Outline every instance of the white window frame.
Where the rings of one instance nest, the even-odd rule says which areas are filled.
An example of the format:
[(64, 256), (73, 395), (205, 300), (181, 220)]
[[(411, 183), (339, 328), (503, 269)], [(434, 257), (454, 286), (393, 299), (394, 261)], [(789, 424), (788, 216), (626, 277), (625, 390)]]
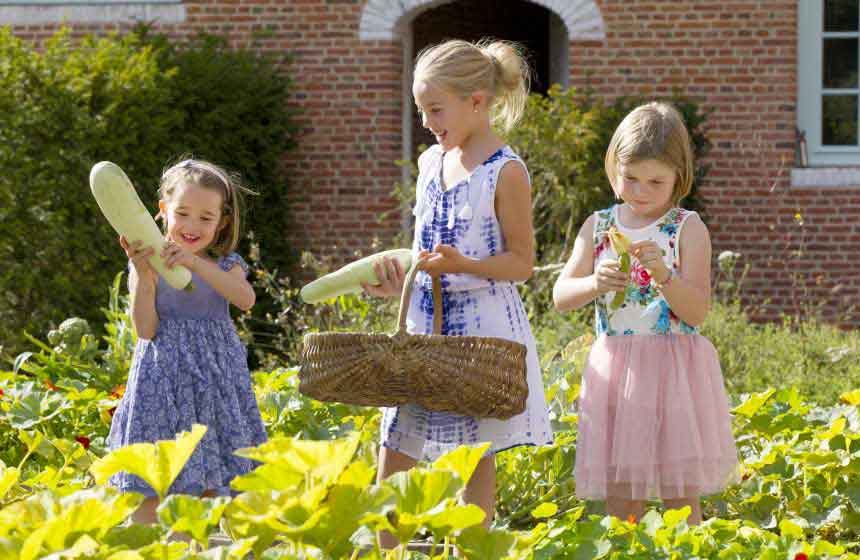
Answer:
[[(798, 128), (806, 134), (808, 162), (811, 167), (860, 166), (860, 146), (823, 146), (821, 142), (822, 122), (822, 104), (823, 40), (825, 36), (823, 29), (824, 0), (798, 0)], [(859, 89), (833, 90), (839, 92), (858, 94)], [(838, 37), (845, 34), (827, 32), (826, 37)], [(853, 37), (857, 35), (852, 32), (847, 35)]]

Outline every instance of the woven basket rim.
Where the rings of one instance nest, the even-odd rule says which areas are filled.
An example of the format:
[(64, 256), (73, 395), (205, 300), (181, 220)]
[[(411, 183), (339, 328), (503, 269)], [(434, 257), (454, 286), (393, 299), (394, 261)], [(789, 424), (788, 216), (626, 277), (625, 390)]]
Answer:
[(397, 336), (414, 337), (418, 337), (432, 341), (442, 341), (456, 345), (459, 342), (470, 340), (485, 342), (502, 346), (521, 347), (527, 349), (526, 345), (520, 342), (498, 337), (474, 335), (450, 335), (415, 333), (375, 333), (332, 331), (306, 333), (303, 339), (322, 338), (338, 338), (349, 339), (362, 338), (383, 340), (396, 338)]

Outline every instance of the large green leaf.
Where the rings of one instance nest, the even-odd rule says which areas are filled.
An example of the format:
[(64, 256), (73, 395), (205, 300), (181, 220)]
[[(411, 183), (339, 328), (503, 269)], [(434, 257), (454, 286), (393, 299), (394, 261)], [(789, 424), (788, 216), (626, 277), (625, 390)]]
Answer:
[(227, 528), (232, 538), (254, 538), (253, 549), (254, 557), (261, 557), (279, 535), (279, 531), (269, 524), (269, 520), (276, 519), (283, 506), (283, 501), (293, 499), (288, 496), (280, 496), (276, 493), (246, 492), (235, 497), (230, 503), (224, 512)]
[(33, 382), (27, 382), (9, 391), (8, 396), (11, 402), (6, 417), (9, 424), (16, 429), (25, 430), (57, 416), (72, 406), (70, 402), (59, 392), (38, 390)]
[(327, 555), (334, 557), (347, 556), (353, 546), (350, 539), (363, 523), (371, 520), (372, 516), (382, 514), (393, 493), (388, 487), (372, 485), (375, 473), (374, 469), (362, 461), (351, 464), (335, 485), (330, 488), (324, 502), (324, 509), (314, 525), (302, 534), (302, 541), (318, 547)]
[(195, 496), (183, 495), (170, 495), (158, 507), (158, 516), (162, 523), (174, 531), (186, 533), (205, 548), (208, 544), (209, 536), (218, 525), (222, 515), (230, 500), (226, 497), (210, 498), (199, 498)]
[(333, 481), (337, 479), (353, 458), (359, 442), (359, 433), (348, 438), (332, 441), (307, 441), (281, 437), (272, 438), (258, 447), (241, 449), (236, 452), (237, 455), (282, 468), (285, 472), (278, 476), (287, 481), (290, 472), (310, 480)]
[(471, 477), (485, 453), (490, 446), (490, 442), (477, 446), (461, 446), (454, 450), (439, 457), (430, 467), (434, 470), (451, 470), (457, 473), (460, 477), (464, 484), (468, 483)]
[(160, 526), (156, 525), (131, 524), (127, 526), (116, 526), (109, 530), (103, 538), (103, 542), (108, 545), (114, 547), (123, 547), (131, 549), (139, 549), (160, 540), (163, 530)]
[(164, 498), (170, 486), (179, 474), (207, 430), (206, 425), (194, 424), (191, 431), (178, 434), (175, 440), (159, 441), (155, 443), (138, 443), (129, 445), (116, 450), (95, 462), (89, 469), (98, 484), (103, 484), (114, 474), (123, 471), (139, 476), (150, 485), (159, 497)]
[(690, 506), (685, 506), (677, 510), (673, 509), (668, 510), (662, 515), (666, 526), (671, 529), (675, 529), (679, 524), (684, 523), (686, 526), (686, 522), (691, 512)]
[(542, 519), (554, 516), (558, 510), (558, 506), (551, 502), (544, 502), (530, 512), (532, 516), (537, 519)]
[(431, 530), (438, 541), (463, 529), (481, 524), (485, 520), (486, 514), (480, 507), (474, 504), (468, 504), (464, 505), (450, 505), (433, 514), (428, 515), (424, 524)]
[(18, 481), (20, 473), (18, 469), (14, 467), (7, 468), (0, 465), (0, 503), (6, 494)]
[(83, 546), (90, 541), (80, 541), (81, 537), (88, 536), (100, 542), (108, 533), (136, 510), (142, 499), (140, 495), (132, 493), (121, 493), (109, 487), (99, 487), (81, 491), (58, 499), (55, 495), (46, 492), (29, 498), (26, 502), (15, 504), (10, 513), (18, 515), (18, 527), (16, 532), (23, 537), (20, 553), (22, 559), (40, 558), (49, 553), (63, 551), (79, 542)]
[(839, 400), (846, 404), (855, 406), (860, 405), (860, 389), (855, 389), (855, 390), (843, 393), (839, 396)]
[(758, 411), (771, 397), (775, 393), (775, 389), (770, 389), (766, 391), (750, 395), (742, 404), (736, 407), (733, 411), (735, 413), (749, 418), (755, 415)]
[(454, 471), (434, 471), (415, 467), (409, 470), (396, 473), (383, 482), (383, 486), (393, 491), (395, 503), (395, 511), (389, 512), (386, 518), (389, 528), (402, 544), (408, 542), (421, 526), (425, 525), (434, 515), (450, 505), (464, 486), (461, 478)]
[(509, 554), (516, 541), (516, 537), (509, 532), (497, 530), (489, 531), (479, 525), (464, 530), (455, 538), (456, 545), (466, 558), (480, 560), (503, 559)]
[(242, 539), (228, 546), (221, 546), (206, 550), (197, 556), (197, 558), (209, 560), (220, 560), (243, 559), (247, 558), (253, 547), (254, 539)]
[(418, 468), (414, 468), (407, 471), (397, 473), (385, 480), (383, 484), (393, 490), (396, 498), (396, 507), (399, 512), (414, 514), (420, 514), (428, 512), (435, 508), (444, 500), (456, 497), (457, 493), (463, 486), (462, 478), (449, 471), (435, 471)]

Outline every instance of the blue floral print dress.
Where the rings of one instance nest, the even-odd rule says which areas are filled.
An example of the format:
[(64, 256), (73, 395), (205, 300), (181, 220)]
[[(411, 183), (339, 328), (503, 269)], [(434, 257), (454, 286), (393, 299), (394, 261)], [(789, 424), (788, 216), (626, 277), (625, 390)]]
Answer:
[[(156, 295), (156, 308), (159, 318), (156, 334), (151, 340), (139, 339), (134, 354), (125, 393), (114, 414), (107, 442), (110, 451), (134, 443), (174, 439), (179, 432), (189, 431), (194, 423), (205, 424), (209, 429), (171, 487), (168, 493), (201, 494), (207, 490), (219, 495), (230, 495), (230, 481), (238, 475), (249, 472), (254, 466), (252, 461), (234, 455), (235, 449), (257, 446), (267, 439), (251, 383), (246, 351), (231, 320), (228, 301), (197, 275), (193, 274), (194, 292), (175, 290), (159, 276)], [(110, 484), (123, 491), (135, 491), (153, 497), (155, 492), (141, 478), (123, 472), (111, 477)], [(232, 253), (217, 260), (220, 268), (227, 271), (239, 265), (247, 274), (248, 266), (238, 254)]]

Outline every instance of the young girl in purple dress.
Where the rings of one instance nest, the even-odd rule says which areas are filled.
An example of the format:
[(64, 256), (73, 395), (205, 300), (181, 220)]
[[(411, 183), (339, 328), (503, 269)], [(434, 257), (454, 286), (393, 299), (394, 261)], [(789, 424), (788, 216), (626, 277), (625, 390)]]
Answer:
[[(188, 159), (170, 167), (163, 174), (160, 187), (159, 215), (164, 221), (168, 243), (161, 253), (168, 266), (183, 265), (191, 271), (195, 289), (190, 292), (173, 289), (147, 262), (154, 249), (119, 239), (130, 261), (129, 285), (132, 321), (138, 337), (125, 393), (114, 415), (107, 443), (111, 451), (129, 444), (171, 439), (197, 422), (208, 427), (207, 432), (168, 492), (210, 496), (230, 494), (230, 480), (253, 469), (253, 462), (232, 454), (237, 448), (258, 446), (267, 439), (251, 384), (246, 351), (229, 316), (229, 304), (246, 311), (254, 305), (255, 293), (246, 278), (248, 266), (234, 250), (239, 240), (242, 188), (236, 178), (209, 162)], [(122, 491), (134, 491), (148, 496), (133, 518), (137, 523), (153, 523), (158, 502), (153, 490), (141, 479), (123, 471), (112, 477), (110, 483)]]

